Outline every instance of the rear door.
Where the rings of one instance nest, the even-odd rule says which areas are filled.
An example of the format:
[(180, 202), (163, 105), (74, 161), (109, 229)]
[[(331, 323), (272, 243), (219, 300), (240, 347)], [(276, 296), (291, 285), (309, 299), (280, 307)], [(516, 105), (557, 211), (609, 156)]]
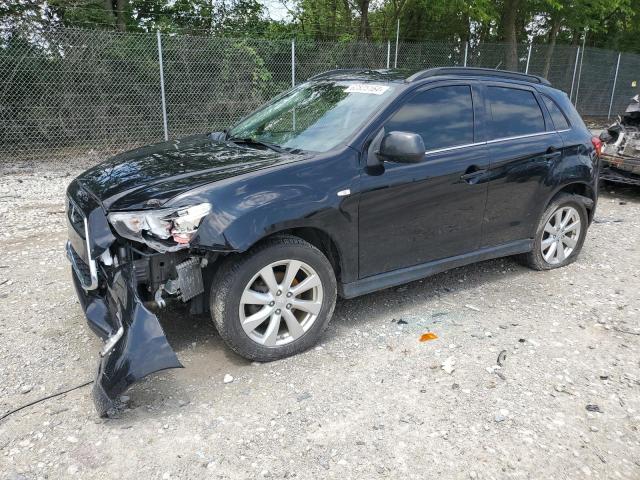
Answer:
[(545, 201), (552, 186), (547, 184), (549, 171), (562, 159), (563, 141), (556, 131), (540, 96), (534, 88), (523, 85), (496, 82), (483, 85), (487, 119), (488, 147), (491, 160), (488, 176), (488, 196), (483, 227), (483, 246), (495, 246), (531, 237), (538, 221), (541, 203)]

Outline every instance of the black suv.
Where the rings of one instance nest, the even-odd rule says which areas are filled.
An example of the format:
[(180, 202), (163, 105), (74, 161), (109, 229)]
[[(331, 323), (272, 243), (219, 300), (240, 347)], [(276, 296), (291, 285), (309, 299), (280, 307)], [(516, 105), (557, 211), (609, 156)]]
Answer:
[(324, 73), (284, 93), (227, 130), (153, 145), (118, 155), (80, 175), (68, 187), (69, 240), (67, 248), (77, 292), (91, 328), (105, 340), (93, 393), (98, 412), (105, 415), (119, 393), (141, 377), (159, 370), (181, 366), (150, 306), (172, 298), (188, 303), (192, 314), (209, 311), (220, 335), (231, 349), (249, 360), (270, 361), (300, 352), (316, 343), (332, 316), (336, 295), (349, 298), (415, 280), (451, 268), (500, 256), (515, 255), (534, 269), (543, 270), (565, 266), (578, 256), (596, 207), (599, 140), (593, 138), (566, 95), (541, 78), (517, 73), (465, 68), (430, 69), (408, 76), (396, 70), (341, 70)]

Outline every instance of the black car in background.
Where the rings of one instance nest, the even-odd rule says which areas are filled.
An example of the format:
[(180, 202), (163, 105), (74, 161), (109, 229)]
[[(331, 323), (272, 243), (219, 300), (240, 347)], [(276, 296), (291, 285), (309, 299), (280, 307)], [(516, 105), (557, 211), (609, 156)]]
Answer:
[(114, 406), (114, 399), (134, 382), (155, 371), (181, 366), (149, 304), (163, 306), (168, 298), (188, 302), (191, 313), (209, 312), (227, 346), (249, 360), (270, 361), (301, 352), (315, 344), (331, 319), (337, 294), (348, 299), (474, 262), (514, 254), (533, 269), (544, 270), (565, 266), (577, 259), (596, 208), (599, 140), (593, 138), (567, 97), (542, 78), (516, 73), (467, 68), (441, 68), (422, 71), (409, 76), (393, 70), (340, 70), (322, 74), (282, 94), (226, 131), (161, 143), (121, 154), (81, 174), (68, 186), (69, 239), (66, 250), (73, 267), (73, 281), (91, 328), (105, 340), (93, 394), (100, 415)]

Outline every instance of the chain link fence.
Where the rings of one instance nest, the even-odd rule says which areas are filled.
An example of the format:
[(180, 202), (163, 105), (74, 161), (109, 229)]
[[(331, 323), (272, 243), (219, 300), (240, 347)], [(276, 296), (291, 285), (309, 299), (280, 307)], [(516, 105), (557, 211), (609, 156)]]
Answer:
[[(506, 67), (507, 45), (497, 44), (388, 43), (326, 42), (253, 39), (235, 39), (200, 36), (62, 29), (56, 31), (0, 38), (0, 152), (4, 162), (19, 158), (40, 159), (63, 158), (95, 152), (101, 155), (169, 138), (226, 128), (270, 98), (320, 72), (338, 68), (403, 68), (411, 71), (440, 66), (470, 66), (502, 69)], [(517, 57), (518, 71), (547, 76), (554, 86), (568, 93), (582, 115), (599, 116), (615, 115), (623, 111), (630, 97), (638, 93), (637, 81), (640, 74), (640, 55), (562, 45), (518, 45)]]

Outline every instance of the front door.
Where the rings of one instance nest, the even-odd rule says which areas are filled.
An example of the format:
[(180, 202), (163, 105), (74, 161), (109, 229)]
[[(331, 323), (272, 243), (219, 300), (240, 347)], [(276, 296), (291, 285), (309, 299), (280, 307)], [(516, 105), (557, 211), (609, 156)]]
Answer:
[(427, 150), (423, 162), (415, 164), (385, 162), (380, 170), (373, 172), (364, 172), (361, 178), (361, 193), (359, 205), (359, 268), (360, 278), (462, 254), (477, 250), (481, 243), (482, 222), (488, 186), (481, 179), (489, 164), (486, 146), (480, 137), (474, 121), (481, 105), (477, 93), (470, 83), (455, 83), (428, 88), (417, 92), (399, 107), (384, 124), (384, 132), (403, 131), (421, 134)]

